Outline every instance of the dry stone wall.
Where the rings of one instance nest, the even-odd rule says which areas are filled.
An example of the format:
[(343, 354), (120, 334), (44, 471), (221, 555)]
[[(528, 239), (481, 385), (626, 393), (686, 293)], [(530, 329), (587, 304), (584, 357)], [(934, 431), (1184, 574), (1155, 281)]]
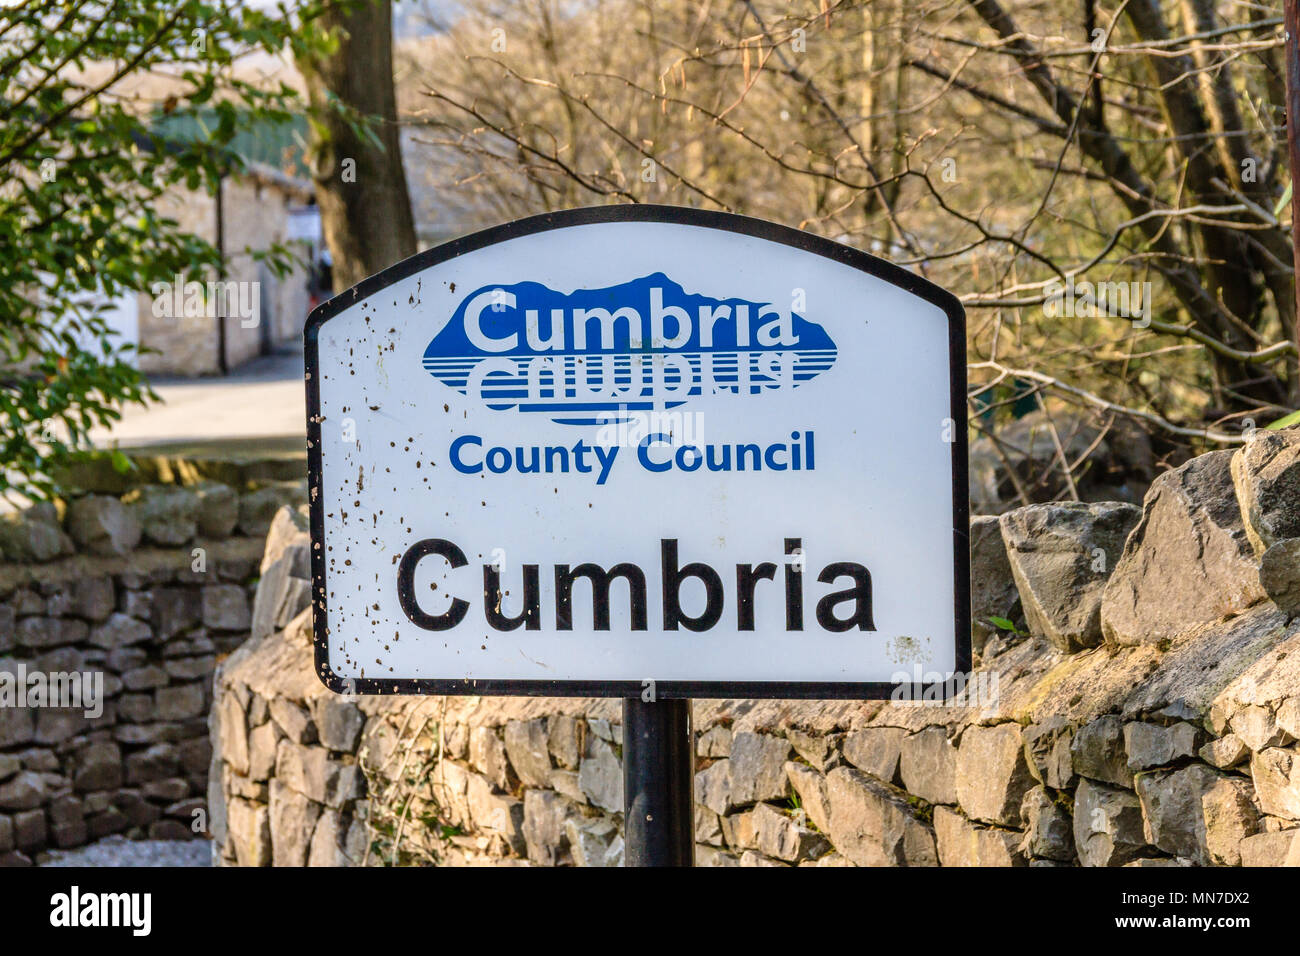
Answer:
[[(186, 838), (207, 836), (206, 787), (211, 754), (206, 726), (216, 662), (256, 633), (268, 633), (277, 625), (269, 608), (253, 606), (270, 519), (283, 504), (300, 502), (306, 494), (301, 484), (273, 482), (238, 488), (207, 480), (192, 486), (149, 484), (119, 494), (93, 494), (0, 517), (0, 865), (26, 865), (51, 848), (71, 848), (117, 832), (136, 837)], [(87, 676), (103, 689), (99, 706), (54, 706), (67, 698), (42, 698), (32, 690), (73, 674)]]
[[(930, 701), (696, 701), (696, 861), (708, 866), (1097, 866), (1300, 865), (1300, 429), (1261, 433), (1241, 450), (1209, 453), (1157, 478), (1141, 508), (1119, 503), (1046, 503), (972, 521), (971, 536), (978, 667), (963, 698), (945, 705)], [(621, 738), (618, 701), (514, 698), (347, 698), (329, 694), (312, 674), (311, 610), (305, 609), (278, 631), (254, 637), (220, 666), (216, 679), (210, 800), (217, 859), (230, 865), (620, 865), (623, 860)], [(302, 519), (286, 509), (268, 539), (263, 586), (278, 604), (310, 548)]]

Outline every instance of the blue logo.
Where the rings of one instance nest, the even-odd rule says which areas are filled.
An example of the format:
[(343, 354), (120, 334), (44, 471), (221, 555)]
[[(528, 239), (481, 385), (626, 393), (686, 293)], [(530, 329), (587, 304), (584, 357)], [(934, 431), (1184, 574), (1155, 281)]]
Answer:
[(618, 285), (564, 293), (535, 282), (483, 287), (466, 296), (445, 328), (430, 342), (423, 356), (424, 367), (438, 380), (462, 394), (481, 399), (491, 409), (544, 414), (563, 424), (599, 424), (609, 422), (611, 413), (678, 407), (694, 396), (718, 394), (751, 395), (799, 387), (833, 366), (838, 350), (825, 330), (786, 306), (737, 298), (717, 299), (690, 293), (660, 272)]

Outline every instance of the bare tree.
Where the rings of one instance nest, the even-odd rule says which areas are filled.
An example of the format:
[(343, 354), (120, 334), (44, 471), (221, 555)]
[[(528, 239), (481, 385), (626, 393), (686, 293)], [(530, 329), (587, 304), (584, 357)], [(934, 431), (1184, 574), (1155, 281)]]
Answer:
[(620, 0), (578, 8), (546, 0), (502, 0), (475, 6), (446, 33), (410, 56), (424, 96), (415, 137), (446, 158), (438, 185), (466, 209), (497, 217), (594, 202), (675, 202), (749, 213), (810, 229), (888, 257), (959, 291), (969, 308), (972, 397), (982, 409), (1003, 407), (1018, 392), (1125, 416), (1177, 443), (1234, 442), (1249, 419), (1262, 425), (1300, 404), (1290, 227), (1275, 210), (1287, 184), (1280, 16), (1246, 0), (812, 0), (791, 4)]

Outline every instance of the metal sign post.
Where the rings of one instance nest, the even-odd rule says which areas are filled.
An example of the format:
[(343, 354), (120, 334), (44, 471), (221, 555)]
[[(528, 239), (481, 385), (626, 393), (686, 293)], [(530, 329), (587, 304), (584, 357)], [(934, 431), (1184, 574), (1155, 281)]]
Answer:
[(690, 865), (693, 833), (690, 698), (934, 698), (970, 669), (964, 315), (956, 298), (909, 272), (829, 240), (755, 219), (674, 207), (627, 205), (575, 210), (513, 222), (435, 247), (359, 284), (313, 310), (305, 332), (316, 664), (319, 678), (335, 691), (368, 694), (544, 695), (624, 698), (625, 847), (629, 865)]
[(693, 865), (694, 833), (693, 806), (693, 739), (690, 716), (690, 701), (683, 699), (646, 701), (639, 697), (623, 699), (623, 744), (625, 848), (626, 865), (640, 867), (673, 867)]

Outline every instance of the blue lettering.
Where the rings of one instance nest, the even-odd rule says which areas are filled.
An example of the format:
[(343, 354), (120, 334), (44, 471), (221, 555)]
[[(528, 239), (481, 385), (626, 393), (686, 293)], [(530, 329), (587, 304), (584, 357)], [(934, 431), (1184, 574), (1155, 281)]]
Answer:
[(458, 437), (451, 445), (449, 452), (451, 463), (457, 471), (466, 474), (477, 474), (481, 472), (483, 467), (481, 463), (473, 465), (464, 464), (460, 457), (460, 449), (465, 445), (482, 446), (482, 438), (472, 435)]

